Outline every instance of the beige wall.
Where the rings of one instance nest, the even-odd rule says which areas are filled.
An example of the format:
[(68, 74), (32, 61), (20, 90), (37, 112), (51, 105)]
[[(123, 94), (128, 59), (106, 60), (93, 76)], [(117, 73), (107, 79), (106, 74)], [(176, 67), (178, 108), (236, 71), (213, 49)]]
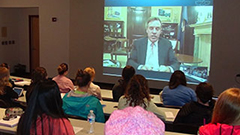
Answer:
[(72, 70), (70, 73), (73, 78), (78, 68), (82, 68), (82, 69), (88, 66), (91, 66), (95, 68), (96, 72), (96, 80), (100, 81), (104, 81), (105, 78), (101, 77), (102, 71), (102, 58), (103, 46), (102, 48), (103, 42), (103, 17), (104, 7), (103, 9), (104, 2), (102, 1), (90, 0), (86, 1), (82, 0), (77, 1), (75, 0), (71, 0), (70, 5), (71, 6), (70, 11), (70, 63)]
[[(40, 4), (39, 5), (39, 12), (40, 34), (40, 66), (42, 66), (46, 68), (49, 76), (50, 77), (57, 75), (57, 66), (63, 62), (69, 63), (69, 19), (70, 21), (69, 14), (69, 8), (70, 8), (68, 0), (59, 0), (43, 1), (41, 0)], [(52, 22), (52, 17), (57, 17), (57, 22)]]
[[(7, 37), (2, 37), (2, 33), (0, 33), (0, 61), (2, 62), (6, 62), (10, 65), (14, 65), (15, 64), (20, 60), (18, 56), (19, 56), (20, 52), (16, 50), (19, 50), (18, 37), (18, 33), (15, 31), (19, 28), (18, 25), (15, 25), (15, 22), (17, 22), (18, 18), (14, 17), (15, 15), (19, 15), (18, 14), (17, 10), (13, 9), (10, 11), (7, 9), (0, 9), (0, 29), (1, 31), (2, 27), (6, 27), (7, 31)], [(7, 41), (7, 42), (12, 40), (16, 41), (15, 42), (15, 44), (7, 45), (1, 45), (3, 41), (4, 42)], [(10, 67), (13, 69), (13, 66)]]
[[(47, 68), (50, 77), (56, 75), (56, 66), (62, 62), (67, 62), (70, 66), (70, 77), (74, 78), (77, 68), (84, 68), (87, 66), (93, 66), (96, 70), (97, 74), (96, 79), (97, 82), (101, 82), (114, 83), (119, 78), (103, 76), (102, 73), (103, 31), (103, 24), (104, 0), (54, 0), (50, 1), (36, 0), (0, 0), (0, 7), (38, 7), (39, 11), (38, 11), (40, 19), (40, 64)], [(237, 0), (233, 0), (230, 2), (223, 0), (214, 1), (214, 14), (213, 25), (212, 46), (211, 69), (209, 78), (215, 89), (217, 95), (227, 88), (232, 87), (240, 87), (240, 85), (235, 80), (235, 76), (240, 73), (240, 54), (239, 56), (240, 44), (239, 36), (240, 34), (240, 19), (238, 14), (240, 11), (240, 4)], [(16, 55), (11, 53), (12, 47), (4, 48), (0, 45), (0, 53), (8, 51), (11, 52), (4, 55), (4, 58), (10, 54), (12, 54), (9, 58), (9, 63), (26, 62), (26, 56), (22, 56), (18, 59), (12, 59), (12, 56), (16, 57)], [(150, 81), (150, 87), (155, 88), (163, 88), (168, 82)], [(26, 37), (20, 34), (26, 34), (19, 30), (17, 35), (12, 34), (12, 38), (21, 39)], [(58, 21), (55, 23), (51, 22), (51, 17), (57, 17)], [(20, 25), (14, 24), (11, 29), (20, 28)], [(0, 10), (0, 17), (5, 16), (4, 11)], [(4, 24), (2, 18), (0, 18), (0, 26)], [(10, 17), (8, 21), (10, 22), (16, 19)], [(21, 53), (25, 53), (26, 50), (22, 48)], [(195, 85), (190, 85), (191, 87), (195, 89)], [(226, 5), (223, 8), (222, 5)], [(3, 59), (1, 56), (0, 60)]]
[(38, 2), (39, 4), (40, 0), (1, 0), (0, 3), (0, 7), (37, 7), (39, 6)]
[[(10, 55), (8, 59), (4, 60), (4, 62), (8, 62), (12, 67), (18, 63), (24, 64), (27, 66), (27, 70), (29, 73), (29, 50), (28, 19), (28, 15), (39, 15), (40, 31), (40, 65), (46, 68), (50, 77), (57, 75), (56, 68), (60, 63), (64, 62), (69, 63), (69, 1), (65, 0), (60, 1), (58, 0), (47, 1), (35, 0), (11, 0), (11, 2), (8, 0), (0, 0), (0, 8), (3, 10), (8, 10), (5, 12), (1, 12), (0, 15), (6, 15), (1, 17), (0, 20), (6, 20), (14, 24), (12, 26), (10, 29), (14, 29), (14, 33), (19, 33), (15, 36), (16, 40), (19, 39), (19, 41), (15, 43), (18, 48), (14, 56)], [(51, 17), (57, 17), (57, 22), (52, 22)], [(14, 12), (12, 7), (24, 7), (22, 8), (14, 8)], [(5, 47), (9, 50), (14, 50), (9, 47)], [(4, 51), (7, 55), (8, 53), (2, 49), (0, 51)], [(30, 7), (37, 7), (35, 8), (28, 8)], [(5, 54), (4, 57), (8, 57)], [(15, 19), (14, 21), (11, 19)], [(0, 24), (0, 26), (4, 24)], [(17, 54), (19, 51), (19, 55)]]
[(16, 44), (0, 45), (0, 61), (2, 62), (6, 62), (10, 65), (11, 69), (11, 72), (13, 72), (14, 65), (19, 64), (17, 63), (23, 64), (27, 66), (27, 71), (29, 71), (29, 37), (28, 32), (29, 34), (28, 27), (28, 16), (31, 15), (37, 15), (38, 13), (38, 9), (36, 8), (0, 8), (0, 28), (5, 27), (7, 28), (7, 37), (2, 37), (2, 35), (0, 35), (0, 41), (10, 41), (14, 40)]

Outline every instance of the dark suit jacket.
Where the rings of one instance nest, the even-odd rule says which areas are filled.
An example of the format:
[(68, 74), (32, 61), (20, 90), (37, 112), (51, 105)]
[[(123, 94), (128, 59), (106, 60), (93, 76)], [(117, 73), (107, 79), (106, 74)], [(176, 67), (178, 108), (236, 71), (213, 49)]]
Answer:
[[(169, 40), (160, 37), (158, 41), (158, 55), (159, 65), (171, 66), (172, 67), (174, 71), (179, 69), (180, 64), (174, 54), (171, 43)], [(127, 65), (129, 65), (133, 66), (136, 70), (139, 65), (145, 65), (146, 57), (147, 45), (148, 39), (146, 36), (145, 38), (141, 38), (136, 40), (135, 41), (133, 44), (133, 49), (132, 49), (130, 57), (127, 62)]]

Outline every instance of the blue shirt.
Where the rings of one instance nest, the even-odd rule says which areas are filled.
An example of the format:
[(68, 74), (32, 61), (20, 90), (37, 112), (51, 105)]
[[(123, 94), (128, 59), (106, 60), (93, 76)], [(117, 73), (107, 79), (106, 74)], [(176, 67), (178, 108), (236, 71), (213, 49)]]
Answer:
[[(65, 113), (68, 114), (82, 117), (87, 119), (87, 116), (90, 110), (94, 110), (93, 111), (96, 117), (96, 122), (105, 122), (105, 119), (101, 103), (99, 101), (95, 96), (91, 96), (85, 95), (87, 94), (78, 97), (78, 95), (82, 95), (77, 93), (77, 94), (72, 91), (68, 92), (70, 93), (65, 94), (65, 95), (63, 98), (63, 105), (62, 107)], [(67, 96), (70, 95), (72, 96)]]
[(181, 85), (178, 86), (178, 87), (174, 89), (170, 89), (169, 86), (165, 86), (162, 93), (163, 104), (166, 105), (179, 106), (183, 106), (183, 105), (192, 101), (197, 101), (196, 95), (195, 91), (188, 87)]

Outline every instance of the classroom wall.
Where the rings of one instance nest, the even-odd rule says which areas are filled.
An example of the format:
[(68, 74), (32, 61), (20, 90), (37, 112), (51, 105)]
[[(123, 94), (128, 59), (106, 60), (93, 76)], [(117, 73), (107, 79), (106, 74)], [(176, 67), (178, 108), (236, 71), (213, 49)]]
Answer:
[[(40, 65), (46, 68), (50, 77), (55, 76), (57, 73), (56, 69), (59, 64), (63, 62), (69, 63), (69, 5), (69, 1), (61, 0), (63, 1), (55, 0), (50, 1), (32, 0), (11, 0), (11, 2), (8, 0), (0, 0), (0, 8), (6, 8), (7, 12), (11, 13), (14, 7), (18, 7), (15, 13), (10, 15), (5, 15), (10, 17), (15, 18), (15, 21), (11, 21), (11, 19), (6, 19), (10, 22), (14, 22), (14, 26), (19, 27), (19, 29), (15, 29), (15, 32), (19, 34), (15, 38), (19, 38), (20, 42), (18, 42), (19, 48), (17, 49), (21, 55), (17, 57), (17, 54), (11, 57), (11, 60), (7, 59), (3, 62), (8, 62), (12, 67), (18, 63), (23, 64), (27, 66), (27, 72), (29, 72), (29, 46), (28, 23), (28, 15), (39, 15), (40, 35), (39, 40), (40, 38)], [(57, 17), (57, 22), (52, 22), (52, 17)], [(34, 11), (30, 11), (28, 7), (36, 7)], [(19, 20), (18, 17), (24, 17), (24, 20)], [(5, 20), (6, 18), (1, 19), (0, 15), (0, 20)], [(21, 10), (25, 9), (25, 11)]]
[[(67, 0), (59, 0), (43, 1), (39, 0), (39, 13), (40, 35), (40, 66), (42, 66), (46, 68), (48, 73), (48, 76), (51, 77), (57, 75), (57, 66), (63, 62), (68, 63), (69, 63), (69, 52), (70, 54), (69, 47), (69, 19), (70, 21), (69, 13), (70, 15), (69, 8), (70, 10), (69, 1)], [(57, 18), (57, 22), (52, 22), (52, 17), (56, 17)]]
[[(5, 8), (6, 9), (0, 9), (0, 31), (1, 29), (0, 38), (0, 61), (3, 62), (7, 62), (10, 64), (8, 65), (13, 65), (17, 63), (20, 60), (18, 56), (19, 56), (20, 52), (16, 50), (19, 50), (18, 38), (18, 34), (14, 31), (17, 30), (19, 28), (17, 24), (16, 26), (15, 23), (18, 19), (19, 18), (13, 17), (17, 14), (18, 16), (18, 14), (17, 10), (14, 9), (10, 11), (9, 10)], [(2, 45), (2, 42), (7, 42), (8, 44), (10, 40), (11, 41), (14, 40), (15, 42), (15, 44)], [(3, 37), (2, 34), (2, 28), (5, 27), (6, 29), (4, 33), (6, 33), (6, 36)], [(12, 51), (15, 50), (17, 51)], [(12, 66), (11, 68), (13, 68)]]
[[(78, 68), (84, 68), (88, 66), (91, 66), (95, 68), (97, 73), (95, 81), (100, 82), (115, 83), (118, 78), (114, 77), (109, 77), (101, 75), (102, 71), (103, 34), (103, 24), (104, 0), (87, 0), (89, 1), (81, 0), (60, 1), (54, 0), (50, 1), (30, 0), (12, 0), (10, 3), (9, 0), (0, 0), (0, 6), (11, 7), (17, 6), (26, 7), (38, 7), (40, 20), (40, 65), (46, 67), (50, 77), (56, 75), (56, 66), (62, 62), (69, 62), (70, 69), (69, 76), (73, 79)], [(223, 0), (214, 0), (214, 11), (212, 39), (211, 68), (209, 80), (214, 86), (216, 95), (220, 94), (224, 89), (231, 87), (238, 87), (240, 86), (235, 79), (236, 74), (240, 73), (239, 66), (240, 68), (240, 56), (238, 50), (240, 50), (239, 30), (240, 18), (238, 14), (240, 11), (240, 4), (237, 0), (233, 0), (230, 2)], [(160, 89), (167, 85), (167, 82), (151, 81), (149, 83), (151, 88), (158, 88)], [(51, 17), (57, 17), (58, 21), (55, 23), (51, 22)], [(195, 85), (191, 85), (189, 86), (195, 89)], [(17, 32), (21, 34), (21, 30)]]
[[(18, 63), (26, 65), (27, 69), (25, 70), (29, 71), (29, 33), (28, 26), (29, 28), (28, 21), (28, 16), (30, 15), (34, 15), (38, 14), (38, 9), (36, 8), (0, 8), (0, 29), (5, 26), (7, 29), (7, 36), (3, 38), (1, 34), (0, 37), (0, 44), (2, 44), (2, 41), (7, 41), (9, 45), (0, 45), (0, 61), (2, 62), (6, 62), (10, 65), (11, 71), (12, 73), (14, 70), (14, 65), (17, 65)], [(9, 44), (9, 41), (13, 41), (16, 43), (12, 44)]]

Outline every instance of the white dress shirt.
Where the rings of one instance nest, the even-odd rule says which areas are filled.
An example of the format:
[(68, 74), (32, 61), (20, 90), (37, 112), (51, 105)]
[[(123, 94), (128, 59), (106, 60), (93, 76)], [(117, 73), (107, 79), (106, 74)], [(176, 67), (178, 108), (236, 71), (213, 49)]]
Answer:
[(158, 71), (159, 65), (158, 50), (158, 41), (154, 42), (154, 43), (149, 40), (148, 39), (147, 50), (145, 64), (146, 66), (151, 68), (151, 70)]

